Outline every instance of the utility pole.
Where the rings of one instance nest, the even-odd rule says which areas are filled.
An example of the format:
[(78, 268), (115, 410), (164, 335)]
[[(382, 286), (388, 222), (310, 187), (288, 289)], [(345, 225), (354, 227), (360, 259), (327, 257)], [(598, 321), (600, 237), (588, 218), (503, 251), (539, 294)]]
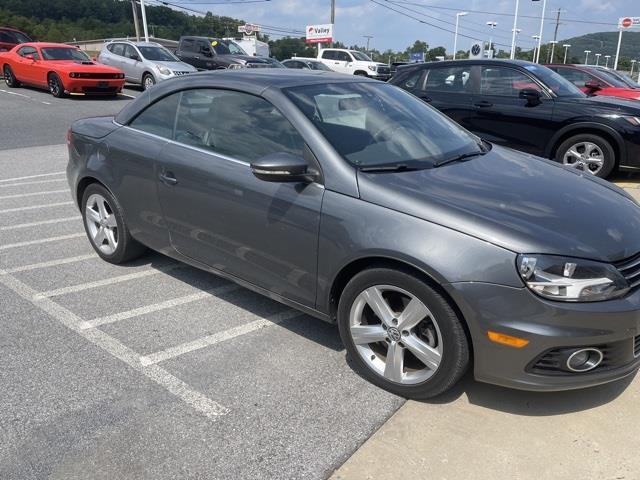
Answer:
[(140, 30), (137, 13), (137, 9), (135, 0), (131, 0), (133, 15), (134, 24), (135, 28), (136, 40), (138, 43), (140, 40)]
[[(513, 29), (512, 36), (512, 42), (511, 46), (510, 59), (515, 59), (515, 50), (516, 36), (517, 24), (518, 16), (519, 4), (519, 0), (516, 0), (514, 19)], [(544, 0), (545, 2), (546, 4), (546, 0)]]
[[(335, 28), (335, 0), (331, 0), (331, 4), (330, 23), (334, 26), (331, 28)], [(333, 38), (332, 41), (330, 43), (330, 47), (333, 46)]]
[(553, 39), (552, 46), (550, 62), (548, 63), (555, 63), (554, 56), (555, 48), (555, 44), (557, 44), (557, 36), (560, 23), (561, 8), (558, 8), (557, 13), (555, 26)]
[(148, 31), (147, 20), (146, 15), (145, 0), (140, 0), (142, 16), (143, 23), (143, 27), (145, 39), (146, 42), (149, 42), (149, 36)]
[(540, 63), (540, 59), (541, 45), (543, 33), (544, 21), (545, 14), (546, 10), (546, 6), (547, 0), (543, 0), (542, 11), (541, 15), (540, 28), (538, 41), (536, 58), (534, 62), (536, 63)]
[(369, 43), (371, 38), (373, 38), (373, 36), (369, 35), (363, 35), (363, 37), (367, 39), (366, 50), (367, 54), (369, 54)]

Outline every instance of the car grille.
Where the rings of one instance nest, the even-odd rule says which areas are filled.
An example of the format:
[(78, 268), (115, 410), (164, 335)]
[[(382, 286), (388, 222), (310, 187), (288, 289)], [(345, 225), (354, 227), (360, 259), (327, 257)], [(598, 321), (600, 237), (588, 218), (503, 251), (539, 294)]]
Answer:
[(377, 69), (377, 73), (380, 75), (389, 75), (390, 73), (390, 68), (385, 66), (379, 66)]
[(122, 74), (118, 73), (94, 73), (82, 72), (80, 73), (76, 73), (74, 78), (95, 79), (118, 79), (122, 78)]
[(173, 71), (174, 75), (179, 76), (186, 75), (192, 72), (186, 71)]
[(640, 253), (629, 259), (619, 262), (614, 264), (616, 267), (622, 274), (625, 278), (629, 284), (632, 291), (640, 287)]
[(634, 342), (634, 357), (636, 357), (640, 356), (640, 335), (639, 335), (635, 337)]

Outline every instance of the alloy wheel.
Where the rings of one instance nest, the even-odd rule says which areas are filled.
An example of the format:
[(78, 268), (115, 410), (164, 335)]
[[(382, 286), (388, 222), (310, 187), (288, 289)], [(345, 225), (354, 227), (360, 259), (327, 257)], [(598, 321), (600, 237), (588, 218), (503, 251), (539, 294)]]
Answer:
[(152, 76), (148, 75), (146, 75), (144, 81), (144, 89), (146, 90), (154, 86), (155, 85), (155, 81)]
[(603, 168), (605, 159), (603, 151), (597, 144), (590, 142), (579, 142), (570, 147), (565, 153), (562, 160), (563, 164), (592, 174), (597, 175)]
[(4, 70), (4, 77), (6, 85), (10, 87), (13, 85), (13, 75), (9, 67), (5, 65)]
[(91, 240), (98, 249), (106, 255), (110, 255), (114, 254), (118, 246), (118, 242), (119, 238), (116, 218), (113, 210), (107, 201), (102, 195), (96, 194), (92, 194), (87, 200), (85, 212), (85, 223)]
[(50, 76), (48, 84), (49, 84), (49, 88), (52, 95), (56, 97), (60, 95), (61, 86), (59, 81), (58, 81), (57, 77), (52, 75), (53, 76)]
[(349, 318), (350, 335), (359, 354), (369, 368), (389, 381), (409, 385), (426, 381), (436, 372), (441, 362), (443, 351), (441, 334), (436, 320), (424, 303), (414, 295), (398, 287), (387, 285), (375, 285), (364, 290), (356, 298), (351, 308)]

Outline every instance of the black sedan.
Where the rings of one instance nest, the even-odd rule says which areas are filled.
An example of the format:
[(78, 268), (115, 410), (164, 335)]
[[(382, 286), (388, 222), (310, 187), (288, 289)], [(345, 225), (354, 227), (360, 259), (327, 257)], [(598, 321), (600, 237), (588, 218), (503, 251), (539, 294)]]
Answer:
[(624, 170), (640, 170), (640, 106), (637, 102), (608, 97), (588, 97), (570, 82), (546, 67), (523, 61), (493, 60), (463, 60), (401, 67), (391, 83), (409, 91), (443, 112), (463, 126), (488, 141), (542, 157), (556, 160), (564, 164), (601, 177), (606, 177), (617, 168)]

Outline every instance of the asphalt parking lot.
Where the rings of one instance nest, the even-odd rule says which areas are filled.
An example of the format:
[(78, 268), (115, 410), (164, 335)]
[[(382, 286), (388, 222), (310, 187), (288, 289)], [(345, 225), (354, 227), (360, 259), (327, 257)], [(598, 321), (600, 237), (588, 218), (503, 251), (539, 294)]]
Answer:
[[(0, 432), (0, 479), (173, 478), (326, 478), (405, 402), (371, 385), (350, 370), (336, 328), (215, 277), (153, 253), (128, 266), (113, 266), (100, 260), (89, 246), (78, 211), (72, 203), (64, 173), (66, 162), (65, 131), (75, 118), (116, 113), (130, 98), (123, 96), (117, 100), (75, 98), (60, 100), (38, 90), (1, 88), (0, 103), (3, 113), (0, 123), (0, 341)], [(126, 89), (127, 95), (136, 96), (140, 91)]]

